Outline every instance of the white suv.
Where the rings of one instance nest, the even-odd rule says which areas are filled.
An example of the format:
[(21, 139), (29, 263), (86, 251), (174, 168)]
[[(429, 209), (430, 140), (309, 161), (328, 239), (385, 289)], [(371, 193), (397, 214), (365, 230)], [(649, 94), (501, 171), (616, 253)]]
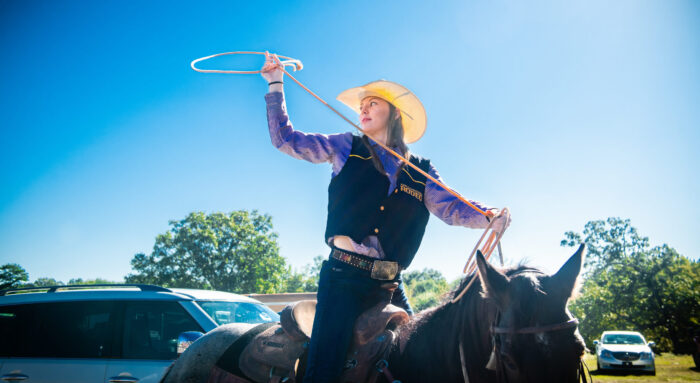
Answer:
[(152, 383), (158, 382), (167, 368), (178, 355), (178, 338), (185, 332), (207, 332), (220, 325), (233, 322), (259, 323), (279, 321), (279, 315), (258, 301), (241, 295), (215, 291), (183, 289), (172, 289), (149, 285), (124, 285), (59, 286), (47, 288), (5, 290), (0, 292), (0, 380), (9, 381), (65, 383), (70, 382), (129, 382)]

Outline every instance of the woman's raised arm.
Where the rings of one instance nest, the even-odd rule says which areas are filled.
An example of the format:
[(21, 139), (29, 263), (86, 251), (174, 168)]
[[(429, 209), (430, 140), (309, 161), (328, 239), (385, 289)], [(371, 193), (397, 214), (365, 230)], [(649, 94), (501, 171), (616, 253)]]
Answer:
[(269, 93), (265, 95), (269, 131), (272, 144), (281, 151), (295, 158), (304, 160), (314, 163), (328, 162), (332, 164), (334, 175), (338, 173), (349, 156), (352, 145), (352, 136), (350, 132), (346, 133), (329, 135), (314, 133), (306, 133), (294, 130), (287, 113), (283, 90), (283, 79), (284, 74), (276, 63), (272, 55), (268, 55), (262, 70), (261, 76), (269, 83)]

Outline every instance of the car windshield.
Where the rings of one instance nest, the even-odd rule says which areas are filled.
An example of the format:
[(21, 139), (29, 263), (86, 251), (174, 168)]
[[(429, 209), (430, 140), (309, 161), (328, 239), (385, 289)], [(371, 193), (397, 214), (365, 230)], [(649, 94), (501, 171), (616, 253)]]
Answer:
[(644, 340), (641, 336), (632, 334), (607, 334), (603, 339), (602, 343), (607, 344), (644, 344)]
[(200, 306), (218, 325), (222, 325), (230, 323), (256, 323), (275, 322), (280, 320), (279, 315), (263, 304), (246, 302), (209, 301), (196, 301)]

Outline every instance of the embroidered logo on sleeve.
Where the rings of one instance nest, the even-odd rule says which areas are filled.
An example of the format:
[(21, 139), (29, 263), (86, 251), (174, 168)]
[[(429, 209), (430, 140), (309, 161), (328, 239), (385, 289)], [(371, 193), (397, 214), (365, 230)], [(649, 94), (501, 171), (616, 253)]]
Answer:
[(420, 201), (423, 201), (423, 194), (415, 189), (411, 188), (406, 185), (402, 183), (401, 185), (400, 183), (400, 190), (403, 192), (408, 194), (412, 196)]

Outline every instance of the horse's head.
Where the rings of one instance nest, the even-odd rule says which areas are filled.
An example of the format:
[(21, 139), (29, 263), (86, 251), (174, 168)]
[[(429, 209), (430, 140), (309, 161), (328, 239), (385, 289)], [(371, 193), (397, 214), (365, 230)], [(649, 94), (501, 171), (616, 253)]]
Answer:
[(511, 383), (520, 382), (555, 382), (560, 383), (577, 382), (585, 345), (577, 329), (577, 321), (572, 317), (567, 308), (567, 302), (574, 292), (583, 260), (584, 247), (582, 244), (574, 255), (553, 275), (549, 276), (534, 269), (522, 268), (504, 274), (490, 265), (481, 253), (477, 253), (477, 263), (485, 297), (493, 300), (499, 309), (499, 313), (491, 329), (494, 343), (494, 350), (487, 368), (495, 369), (500, 380)]

